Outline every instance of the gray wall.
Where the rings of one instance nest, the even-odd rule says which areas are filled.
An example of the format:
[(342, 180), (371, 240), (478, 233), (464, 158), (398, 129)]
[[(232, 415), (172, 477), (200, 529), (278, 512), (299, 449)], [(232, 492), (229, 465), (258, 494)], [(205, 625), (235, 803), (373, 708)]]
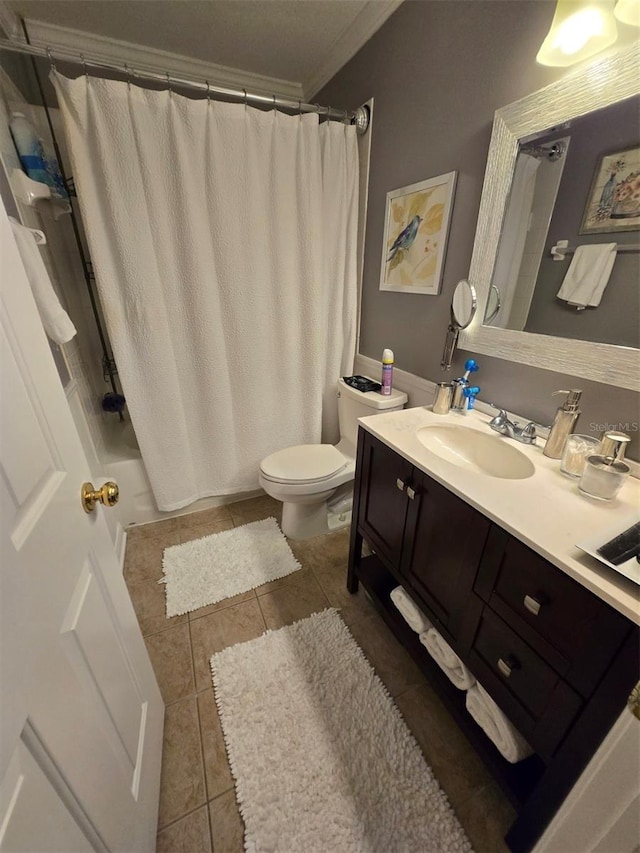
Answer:
[[(397, 367), (435, 381), (443, 378), (440, 363), (453, 287), (469, 270), (494, 110), (561, 78), (562, 70), (537, 65), (534, 58), (551, 22), (556, 4), (542, 0), (407, 0), (315, 98), (319, 102), (353, 108), (374, 96), (375, 100), (362, 300), (361, 353), (379, 359), (385, 346), (394, 349)], [(385, 200), (387, 191), (453, 170), (459, 172), (441, 293), (438, 297), (378, 291)], [(559, 398), (550, 399), (552, 390), (579, 386), (585, 391), (580, 431), (590, 432), (590, 424), (638, 424), (640, 404), (639, 394), (479, 354), (481, 398), (500, 403), (539, 422), (550, 423)], [(458, 374), (469, 352), (458, 351), (451, 376)], [(631, 456), (638, 456), (638, 440), (634, 440)]]
[(558, 240), (567, 239), (570, 245), (613, 242), (639, 244), (638, 230), (579, 235), (583, 214), (590, 195), (593, 176), (603, 154), (621, 151), (639, 144), (640, 132), (639, 98), (635, 97), (573, 121), (568, 132), (571, 137), (556, 203), (551, 220), (540, 269), (525, 331), (536, 332), (570, 338), (611, 343), (640, 348), (640, 253), (619, 253), (598, 309), (578, 311), (556, 297), (568, 268), (571, 256), (564, 262), (556, 262), (550, 256), (550, 249)]

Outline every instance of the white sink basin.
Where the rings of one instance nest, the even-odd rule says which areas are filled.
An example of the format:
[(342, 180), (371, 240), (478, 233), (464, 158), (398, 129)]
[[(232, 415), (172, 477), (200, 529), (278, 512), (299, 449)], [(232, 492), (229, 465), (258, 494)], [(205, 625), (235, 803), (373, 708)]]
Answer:
[(443, 424), (423, 427), (417, 430), (417, 438), (430, 451), (442, 459), (459, 467), (494, 477), (506, 479), (524, 479), (532, 476), (535, 470), (534, 466), (530, 459), (516, 448), (506, 439), (463, 426)]

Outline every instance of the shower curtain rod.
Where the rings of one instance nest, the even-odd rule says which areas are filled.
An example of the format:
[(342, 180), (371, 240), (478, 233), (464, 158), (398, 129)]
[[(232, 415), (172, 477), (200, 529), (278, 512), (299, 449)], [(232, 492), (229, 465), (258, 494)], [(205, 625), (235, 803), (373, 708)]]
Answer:
[(168, 72), (161, 74), (150, 70), (142, 71), (135, 69), (124, 62), (96, 60), (58, 48), (41, 47), (0, 37), (0, 48), (15, 52), (48, 59), (54, 68), (56, 59), (81, 66), (86, 70), (90, 68), (113, 71), (126, 75), (128, 81), (145, 80), (164, 83), (171, 88), (171, 84), (196, 90), (206, 95), (219, 95), (257, 104), (303, 113), (315, 112), (331, 120), (348, 121), (356, 125), (358, 134), (364, 134), (368, 128), (369, 120), (368, 107), (360, 106), (352, 113), (318, 105), (305, 103), (274, 95), (264, 95), (216, 85), (190, 78), (181, 77)]

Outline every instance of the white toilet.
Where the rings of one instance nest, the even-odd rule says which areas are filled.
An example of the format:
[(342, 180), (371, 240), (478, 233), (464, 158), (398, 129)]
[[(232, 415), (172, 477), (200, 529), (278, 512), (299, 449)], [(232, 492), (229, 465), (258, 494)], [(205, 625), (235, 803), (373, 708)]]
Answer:
[(299, 445), (287, 448), (269, 455), (261, 462), (259, 480), (261, 486), (267, 494), (283, 503), (282, 530), (291, 539), (305, 539), (344, 527), (350, 523), (358, 425), (358, 418), (403, 408), (407, 401), (407, 394), (394, 390), (388, 397), (376, 392), (360, 392), (338, 379), (338, 404), (340, 440), (336, 446), (327, 444)]

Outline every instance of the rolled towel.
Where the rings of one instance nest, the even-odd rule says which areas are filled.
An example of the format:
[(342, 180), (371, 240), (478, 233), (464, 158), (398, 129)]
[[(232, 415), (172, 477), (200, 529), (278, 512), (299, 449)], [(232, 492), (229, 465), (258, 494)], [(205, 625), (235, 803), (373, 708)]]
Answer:
[(391, 591), (390, 596), (392, 601), (405, 620), (416, 633), (426, 632), (431, 626), (430, 622), (400, 585)]
[(463, 690), (467, 690), (475, 684), (475, 678), (470, 672), (457, 655), (435, 628), (430, 628), (427, 632), (421, 633), (419, 639), (434, 660), (457, 688)]
[(477, 683), (466, 693), (466, 707), (468, 711), (506, 760), (512, 763), (516, 763), (531, 755), (533, 751), (524, 738), (515, 728), (481, 685)]

